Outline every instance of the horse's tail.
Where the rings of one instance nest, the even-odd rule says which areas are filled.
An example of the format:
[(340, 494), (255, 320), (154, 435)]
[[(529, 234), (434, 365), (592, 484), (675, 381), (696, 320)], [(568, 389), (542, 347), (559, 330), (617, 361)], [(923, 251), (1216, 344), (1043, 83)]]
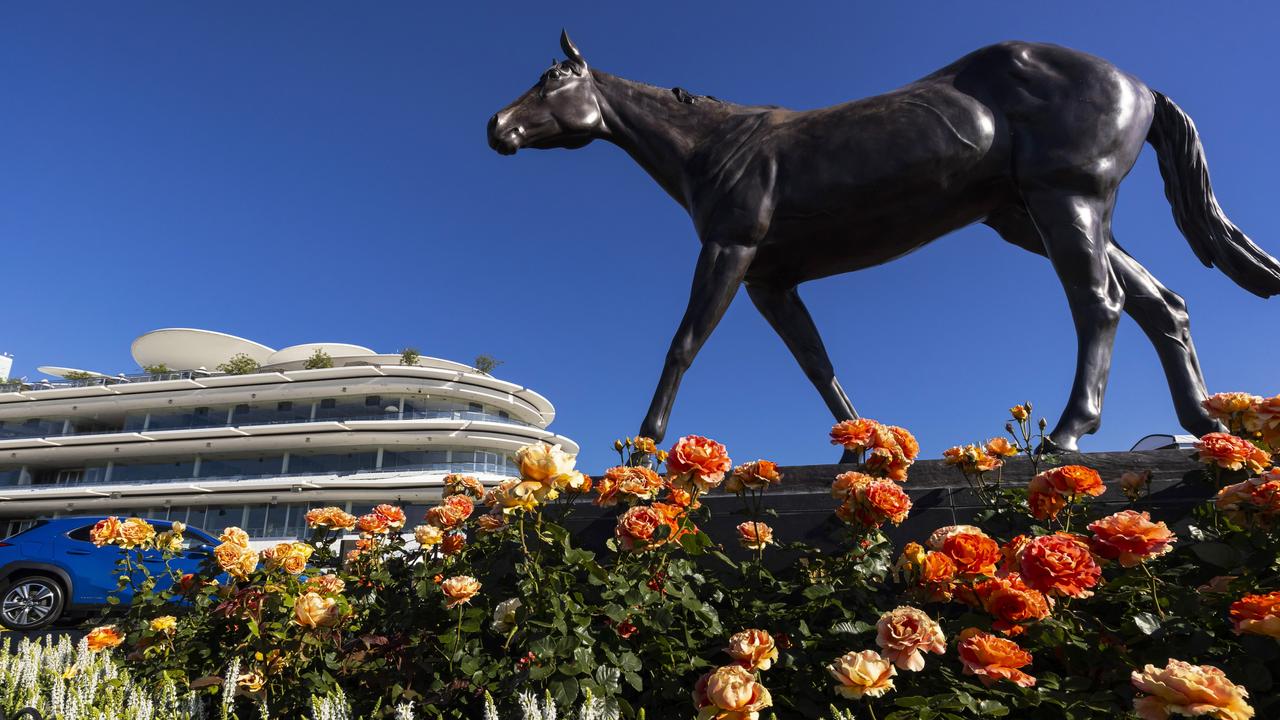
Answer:
[(1202, 263), (1208, 267), (1216, 266), (1239, 286), (1263, 298), (1280, 294), (1280, 263), (1256, 245), (1227, 218), (1214, 196), (1204, 153), (1195, 125), (1189, 116), (1163, 93), (1152, 91), (1155, 102), (1154, 118), (1147, 139), (1156, 151), (1160, 170), (1176, 224)]

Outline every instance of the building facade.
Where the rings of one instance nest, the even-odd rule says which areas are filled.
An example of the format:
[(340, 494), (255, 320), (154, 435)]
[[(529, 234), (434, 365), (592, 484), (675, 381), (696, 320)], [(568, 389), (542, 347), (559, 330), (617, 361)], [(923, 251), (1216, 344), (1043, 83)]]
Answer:
[(146, 373), (115, 376), (49, 365), (39, 369), (62, 380), (0, 384), (0, 538), (44, 517), (123, 514), (179, 521), (214, 532), (235, 524), (262, 541), (299, 536), (304, 526), (303, 516), (309, 508), (336, 504), (357, 515), (382, 502), (424, 507), (439, 498), (442, 480), (448, 473), (465, 473), (490, 485), (515, 474), (511, 458), (519, 447), (543, 440), (576, 453), (576, 444), (547, 430), (556, 415), (551, 403), (533, 390), (492, 377), (470, 366), (437, 358), (379, 354), (367, 348), (339, 343), (313, 343), (276, 350), (242, 338), (204, 330), (164, 329), (142, 335), (132, 345), (133, 357)]

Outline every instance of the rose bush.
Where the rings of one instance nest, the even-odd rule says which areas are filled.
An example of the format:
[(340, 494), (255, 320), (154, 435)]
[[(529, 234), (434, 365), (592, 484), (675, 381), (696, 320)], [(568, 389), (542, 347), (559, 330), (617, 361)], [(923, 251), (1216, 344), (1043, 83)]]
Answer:
[[(941, 527), (896, 547), (882, 531), (910, 516), (909, 473), (920, 447), (907, 430), (865, 419), (839, 423), (830, 434), (858, 463), (832, 480), (830, 530), (841, 539), (838, 553), (800, 544), (767, 502), (788, 480), (773, 462), (762, 459), (734, 466), (726, 447), (704, 436), (681, 437), (667, 453), (643, 437), (617, 442), (620, 464), (595, 481), (577, 470), (574, 457), (553, 445), (530, 446), (516, 455), (521, 476), (487, 489), (471, 478), (447, 477), (442, 500), (419, 518), (387, 504), (358, 519), (332, 507), (308, 513), (311, 538), (255, 551), (238, 528), (224, 528), (206, 571), (189, 577), (151, 577), (140, 553), (172, 551), (175, 538), (151, 534), (133, 519), (103, 521), (93, 538), (125, 548), (120, 583), (135, 585), (135, 601), (91, 634), (91, 649), (121, 656), (135, 680), (213, 695), (221, 688), (247, 708), (269, 707), (273, 717), (304, 716), (313, 697), (343, 690), (360, 717), (394, 717), (394, 708), (409, 703), (425, 718), (476, 718), (484, 713), (486, 692), (509, 711), (520, 692), (546, 693), (564, 709), (594, 697), (604, 717), (742, 720), (866, 716), (887, 720), (1008, 717), (1062, 720), (1187, 715), (1237, 719), (1280, 716), (1280, 539), (1274, 458), (1280, 402), (1214, 396), (1205, 405), (1228, 421), (1232, 434), (1202, 441), (1194, 483), (1203, 483), (1207, 500), (1189, 521), (1167, 525), (1136, 509), (1098, 514), (1091, 499), (1112, 493), (1140, 500), (1151, 480), (1135, 468), (1116, 491), (1085, 465), (1065, 465), (1041, 452), (1029, 404), (1014, 406), (1007, 436), (957, 448), (946, 456), (986, 505), (970, 524)], [(589, 503), (614, 509), (611, 538), (589, 548), (569, 527), (574, 507)], [(741, 520), (726, 538), (707, 535), (707, 493), (736, 495)], [(1003, 465), (1024, 454), (1035, 468), (1031, 487), (1004, 483)], [(353, 551), (339, 556), (335, 541), (348, 531), (360, 535)]]

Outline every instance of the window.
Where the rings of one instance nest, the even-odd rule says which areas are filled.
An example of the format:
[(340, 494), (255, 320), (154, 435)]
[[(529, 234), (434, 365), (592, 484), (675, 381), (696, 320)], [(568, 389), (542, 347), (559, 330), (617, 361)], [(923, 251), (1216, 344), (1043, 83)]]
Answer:
[(277, 412), (291, 412), (293, 408), (293, 402), (289, 401), (282, 401), (277, 403)]
[(380, 407), (382, 404), (381, 400), (381, 396), (375, 395), (365, 396), (365, 407)]
[(499, 411), (498, 414), (499, 418), (504, 419), (510, 419), (510, 414), (506, 411)]
[(67, 533), (67, 537), (73, 540), (81, 542), (92, 542), (91, 537), (91, 533), (95, 525), (90, 524), (71, 531)]
[(322, 409), (334, 409), (336, 406), (336, 399), (332, 398), (325, 398), (320, 401), (319, 407)]
[(468, 405), (468, 409), (470, 412), (474, 412), (478, 413), (483, 412), (483, 404), (475, 402), (470, 402)]

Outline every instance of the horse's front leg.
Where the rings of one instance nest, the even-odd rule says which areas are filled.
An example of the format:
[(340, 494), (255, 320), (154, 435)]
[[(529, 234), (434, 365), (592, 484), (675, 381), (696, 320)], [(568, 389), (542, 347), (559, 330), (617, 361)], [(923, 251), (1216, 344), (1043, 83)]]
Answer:
[(659, 383), (647, 415), (641, 427), (640, 434), (660, 442), (664, 438), (670, 413), (683, 375), (728, 308), (755, 255), (755, 247), (711, 242), (704, 242), (695, 271), (690, 298), (686, 311), (669, 349)]

